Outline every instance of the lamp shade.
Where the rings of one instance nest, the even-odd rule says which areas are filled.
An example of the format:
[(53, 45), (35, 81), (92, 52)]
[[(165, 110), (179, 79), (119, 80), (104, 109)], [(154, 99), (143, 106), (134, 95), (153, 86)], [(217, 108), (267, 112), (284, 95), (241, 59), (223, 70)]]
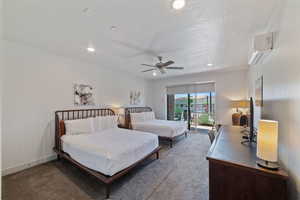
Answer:
[(231, 102), (231, 106), (234, 108), (249, 108), (250, 106), (250, 102), (247, 100), (239, 100), (237, 101), (233, 101)]
[(273, 162), (277, 162), (278, 156), (278, 123), (277, 121), (265, 120), (260, 120), (258, 125), (257, 144), (257, 157), (263, 160)]
[(120, 106), (116, 105), (109, 105), (108, 107), (113, 110), (116, 115), (120, 115), (124, 114), (124, 108)]

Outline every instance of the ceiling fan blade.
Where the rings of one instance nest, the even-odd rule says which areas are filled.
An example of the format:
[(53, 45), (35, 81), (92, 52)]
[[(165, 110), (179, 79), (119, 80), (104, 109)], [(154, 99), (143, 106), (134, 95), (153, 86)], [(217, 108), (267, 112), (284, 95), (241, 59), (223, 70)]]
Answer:
[(140, 65), (152, 67), (156, 67), (157, 66), (146, 64), (142, 64)]
[(169, 65), (174, 64), (174, 61), (170, 61), (172, 60), (169, 61), (165, 63), (162, 63), (162, 67), (163, 65), (164, 67)]
[(176, 69), (181, 70), (185, 68), (183, 67), (166, 67), (166, 69)]
[(148, 70), (141, 71), (144, 72), (153, 71), (157, 69), (150, 69)]

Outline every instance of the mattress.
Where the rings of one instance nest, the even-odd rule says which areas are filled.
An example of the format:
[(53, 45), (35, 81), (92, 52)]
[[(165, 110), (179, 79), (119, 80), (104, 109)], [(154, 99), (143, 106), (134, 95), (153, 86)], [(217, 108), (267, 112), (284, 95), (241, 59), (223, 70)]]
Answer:
[(157, 120), (150, 120), (148, 121), (140, 122), (132, 124), (132, 128), (135, 130), (141, 131), (150, 132), (162, 137), (168, 137), (170, 138), (175, 137), (187, 131), (187, 125), (185, 122), (181, 121), (158, 120)]
[(65, 135), (61, 137), (63, 151), (69, 154), (74, 160), (91, 169), (106, 175), (111, 176), (128, 167), (146, 156), (158, 147), (158, 137), (154, 134), (119, 128), (113, 128), (98, 132), (88, 134), (76, 135)]

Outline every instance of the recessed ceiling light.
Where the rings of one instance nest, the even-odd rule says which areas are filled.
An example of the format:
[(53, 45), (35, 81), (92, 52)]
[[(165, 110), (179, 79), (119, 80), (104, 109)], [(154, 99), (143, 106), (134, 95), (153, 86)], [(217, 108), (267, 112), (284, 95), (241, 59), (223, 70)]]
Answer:
[(186, 4), (185, 0), (173, 0), (172, 4), (172, 8), (176, 10), (178, 10), (182, 9), (185, 5)]
[(87, 13), (89, 10), (89, 8), (84, 8), (82, 11), (83, 13)]
[(214, 65), (210, 63), (208, 64), (206, 65), (208, 66), (212, 66)]
[(89, 52), (95, 52), (95, 48), (91, 47), (88, 47), (87, 50)]
[(156, 71), (153, 71), (152, 75), (155, 76), (157, 75)]
[(115, 26), (111, 26), (110, 30), (111, 29), (113, 31), (114, 31), (118, 28)]

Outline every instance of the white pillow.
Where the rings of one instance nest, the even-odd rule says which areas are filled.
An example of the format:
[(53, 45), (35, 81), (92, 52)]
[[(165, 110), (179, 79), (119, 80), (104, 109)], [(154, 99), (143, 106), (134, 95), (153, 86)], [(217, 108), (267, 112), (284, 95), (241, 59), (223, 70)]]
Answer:
[(155, 115), (153, 111), (149, 112), (144, 112), (145, 120), (147, 121), (151, 120), (155, 120)]
[(87, 134), (93, 132), (93, 118), (87, 118), (87, 119), (69, 120), (65, 120), (64, 123), (65, 123), (66, 135), (72, 135)]
[(116, 128), (118, 127), (118, 116), (114, 116), (114, 115), (112, 116), (100, 116), (96, 117), (95, 130), (96, 131), (102, 131), (107, 129)]
[(135, 124), (134, 123), (144, 122), (145, 120), (145, 114), (143, 113), (130, 113), (130, 118), (131, 116), (130, 120), (131, 118), (131, 123)]

